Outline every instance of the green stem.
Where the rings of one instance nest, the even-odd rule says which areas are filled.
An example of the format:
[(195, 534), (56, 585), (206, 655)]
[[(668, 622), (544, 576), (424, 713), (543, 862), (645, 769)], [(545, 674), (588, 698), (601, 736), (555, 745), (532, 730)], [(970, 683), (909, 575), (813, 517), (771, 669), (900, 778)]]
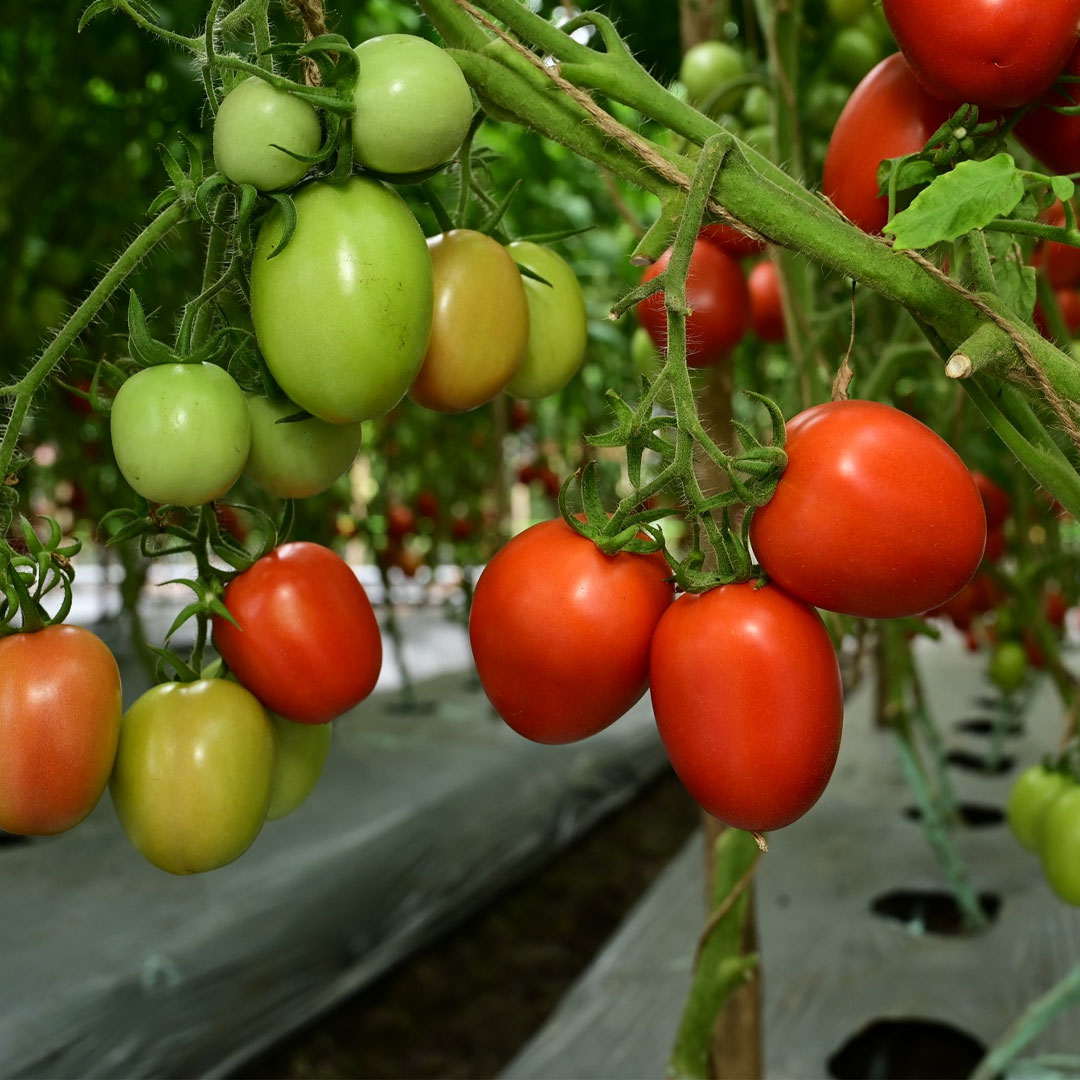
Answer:
[(149, 33), (180, 47), (190, 51), (200, 58), (204, 55), (204, 44), (200, 38), (190, 37), (167, 30), (158, 24), (146, 18), (134, 7), (125, 0), (121, 0), (119, 7), (138, 25)]

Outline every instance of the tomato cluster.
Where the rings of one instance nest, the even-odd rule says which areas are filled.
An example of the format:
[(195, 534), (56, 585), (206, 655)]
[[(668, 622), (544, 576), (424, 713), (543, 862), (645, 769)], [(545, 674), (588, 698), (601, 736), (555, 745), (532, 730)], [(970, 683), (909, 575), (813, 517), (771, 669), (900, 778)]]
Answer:
[(1028, 768), (1018, 777), (1011, 791), (1007, 809), (1007, 818), (1015, 838), (1026, 848), (1039, 856), (1044, 874), (1053, 891), (1064, 901), (1075, 906), (1080, 906), (1080, 783), (1066, 760), (1058, 766), (1036, 765)]

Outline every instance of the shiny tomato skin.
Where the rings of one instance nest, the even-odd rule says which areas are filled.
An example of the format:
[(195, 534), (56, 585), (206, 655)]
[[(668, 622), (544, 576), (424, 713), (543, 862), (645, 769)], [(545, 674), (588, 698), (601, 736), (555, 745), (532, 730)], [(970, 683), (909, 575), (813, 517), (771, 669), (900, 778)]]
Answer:
[(56, 624), (36, 632), (19, 633), (0, 638), (0, 828), (21, 835), (54, 835), (78, 825), (94, 808), (107, 785), (116, 751), (122, 711), (120, 674), (113, 655), (101, 639), (86, 629)]
[(803, 815), (817, 801), (831, 776), (839, 750), (843, 712), (843, 691), (835, 653), (819, 614), (771, 583), (758, 589), (753, 581), (716, 588), (700, 595), (682, 595), (662, 618), (653, 638), (650, 665), (651, 696), (658, 729), (673, 768), (688, 791), (704, 810), (733, 827), (762, 832), (784, 827)]
[(868, 233), (879, 233), (888, 220), (888, 198), (879, 195), (878, 168), (882, 160), (920, 151), (934, 133), (951, 115), (950, 109), (927, 93), (916, 80), (901, 54), (895, 53), (876, 65), (856, 87), (840, 115), (830, 139), (824, 162), (822, 191), (852, 222)]
[(764, 341), (779, 342), (785, 339), (785, 330), (779, 273), (775, 263), (770, 260), (764, 260), (753, 267), (747, 278), (750, 298), (750, 316), (751, 328), (757, 337)]
[(726, 255), (738, 259), (753, 256), (764, 252), (767, 244), (748, 235), (736, 226), (716, 221), (702, 227), (699, 233), (699, 237), (711, 243)]
[(883, 0), (882, 8), (897, 43), (920, 83), (934, 96), (953, 105), (971, 103), (990, 110), (1012, 109), (1033, 101), (1051, 86), (1064, 66), (1075, 43), (1080, 19), (1080, 0), (949, 0)]
[[(690, 367), (706, 367), (722, 362), (743, 337), (749, 324), (750, 302), (748, 288), (739, 264), (712, 244), (699, 238), (695, 243), (691, 257), (686, 287), (690, 314), (686, 319), (687, 362)], [(635, 309), (639, 320), (659, 349), (666, 351), (667, 331), (664, 292), (659, 292), (638, 303)], [(642, 274), (642, 283), (652, 280), (667, 267), (671, 253), (669, 249)]]
[(1014, 836), (1023, 847), (1032, 852), (1038, 852), (1043, 820), (1046, 812), (1054, 800), (1070, 788), (1071, 780), (1066, 774), (1045, 768), (1041, 763), (1029, 767), (1023, 771), (1014, 783), (1009, 796), (1006, 815), (1009, 826)]
[(986, 540), (986, 519), (978, 489), (963, 461), (935, 432), (903, 412), (878, 402), (853, 400), (817, 405), (799, 414), (786, 426), (788, 463), (771, 501), (755, 512), (749, 532), (754, 552), (769, 577), (796, 597), (823, 609), (862, 617), (879, 618), (919, 615), (946, 602), (972, 578), (983, 556)]
[(1074, 906), (1080, 906), (1080, 786), (1074, 783), (1051, 801), (1043, 813), (1038, 830), (1039, 850), (1043, 871), (1052, 889), (1060, 899)]
[[(1062, 107), (1074, 107), (1080, 103), (1080, 83), (1061, 83), (1049, 90), (1040, 106), (1027, 112), (1016, 125), (1014, 132), (1020, 144), (1054, 173), (1067, 174), (1080, 170), (1080, 115), (1066, 115), (1053, 110)], [(1080, 43), (1069, 57), (1062, 74), (1074, 77), (1080, 75)]]
[(382, 645), (378, 624), (369, 599), (351, 567), (330, 549), (310, 542), (293, 542), (279, 546), (229, 582), (222, 601), (239, 624), (239, 629), (223, 617), (214, 618), (214, 643), (228, 667), (267, 709), (289, 720), (305, 723), (325, 723), (354, 707), (373, 691), (381, 669)]
[(438, 412), (455, 413), (467, 411), (487, 402), (506, 388), (523, 364), (529, 342), (529, 307), (522, 278), (511, 254), (494, 239), (474, 230), (458, 229), (432, 237), (427, 241), (434, 274), (434, 312), (430, 339), (422, 366), (408, 394), (418, 404)]
[(517, 733), (536, 742), (554, 744), (578, 741), (610, 725), (635, 704), (647, 689), (650, 642), (656, 625), (674, 597), (667, 564), (662, 556), (622, 553), (608, 557), (559, 518), (534, 525), (508, 542), (486, 566), (477, 584), (470, 619), (470, 637), (474, 659), (485, 693), (500, 716)]

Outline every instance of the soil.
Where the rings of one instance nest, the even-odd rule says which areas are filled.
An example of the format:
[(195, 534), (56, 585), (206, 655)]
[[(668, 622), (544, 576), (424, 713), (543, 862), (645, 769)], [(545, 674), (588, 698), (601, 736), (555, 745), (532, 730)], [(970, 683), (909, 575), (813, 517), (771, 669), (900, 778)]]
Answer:
[(541, 1025), (644, 892), (700, 823), (700, 812), (668, 770), (631, 803), (607, 818), (540, 872), (504, 894), (494, 904), (309, 1027), (294, 1034), (235, 1073), (235, 1078), (351, 1078), (368, 1080), (494, 1078)]

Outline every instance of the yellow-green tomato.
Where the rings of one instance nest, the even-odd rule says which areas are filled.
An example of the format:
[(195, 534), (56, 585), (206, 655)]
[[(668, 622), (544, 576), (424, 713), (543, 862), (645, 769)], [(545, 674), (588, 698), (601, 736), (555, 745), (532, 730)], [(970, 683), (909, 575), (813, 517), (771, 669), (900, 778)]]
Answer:
[(403, 34), (390, 34), (369, 39), (356, 47), (360, 71), (354, 94), (356, 110), (351, 127), (355, 159), (368, 169), (391, 174), (406, 174), (429, 169), (450, 159), (463, 142), (472, 118), (473, 104), (469, 87), (457, 64), (441, 48), (421, 37)]
[(329, 753), (332, 735), (332, 723), (316, 724), (299, 723), (271, 714), (277, 735), (277, 756), (273, 779), (271, 800), (267, 816), (269, 820), (276, 820), (292, 812), (302, 804), (313, 790), (321, 774)]
[(632, 363), (635, 371), (639, 374), (651, 380), (659, 371), (663, 363), (663, 358), (660, 353), (647, 330), (643, 326), (638, 326), (631, 337), (630, 350)]
[(173, 874), (192, 874), (222, 867), (247, 851), (264, 823), (270, 802), (275, 767), (276, 737), (272, 720), (257, 699), (241, 685), (218, 678), (193, 682), (159, 684), (142, 695), (124, 714), (110, 790), (117, 816), (134, 846), (154, 865)]
[(299, 421), (281, 422), (301, 411), (294, 403), (287, 401), (274, 402), (260, 395), (248, 394), (247, 398), (251, 421), (251, 447), (245, 471), (254, 483), (269, 493), (285, 498), (307, 498), (325, 491), (352, 465), (361, 444), (362, 423), (331, 424), (313, 417)]
[(428, 239), (434, 275), (434, 314), (430, 340), (422, 368), (408, 394), (423, 407), (446, 413), (463, 412), (480, 406), (505, 389), (523, 362), (529, 339), (529, 308), (520, 272), (508, 251), (491, 237), (473, 230), (453, 230)]
[(213, 136), (213, 156), (218, 171), (237, 184), (248, 183), (262, 191), (273, 191), (291, 187), (301, 180), (310, 167), (310, 163), (299, 160), (286, 151), (310, 157), (318, 151), (322, 137), (318, 115), (311, 104), (284, 91), (278, 90), (259, 77), (251, 77), (235, 86), (222, 101), (215, 118)]
[(532, 242), (516, 241), (507, 248), (515, 263), (537, 273), (546, 283), (521, 275), (528, 306), (529, 333), (527, 350), (523, 361), (507, 387), (508, 392), (526, 399), (542, 398), (559, 390), (578, 372), (585, 357), (587, 342), (587, 314), (582, 288), (569, 264), (554, 251)]
[(722, 101), (715, 97), (724, 85), (745, 73), (745, 62), (741, 53), (727, 43), (711, 40), (696, 44), (685, 52), (680, 68), (680, 79), (686, 87), (690, 102), (708, 104), (713, 108), (722, 111), (738, 100), (738, 94), (724, 94)]
[(249, 453), (251, 428), (247, 405), (240, 387), (224, 369), (209, 363), (175, 364), (146, 367), (126, 380), (115, 397), (110, 416), (111, 442), (118, 466), (125, 479), (136, 492), (152, 502), (196, 507), (217, 497), (229, 489), (242, 472)]
[(338, 425), (381, 416), (400, 401), (421, 367), (430, 334), (432, 314), (432, 264), (421, 228), (401, 198), (389, 187), (372, 179), (356, 176), (343, 185), (313, 182), (295, 193), (296, 229), (286, 247), (270, 259), (283, 234), (283, 216), (276, 209), (258, 234), (251, 272), (251, 311), (259, 347), (274, 378), (292, 401), (318, 418)]
[(1039, 850), (1043, 871), (1053, 891), (1064, 901), (1080, 907), (1080, 785), (1070, 784), (1069, 788), (1055, 799), (1048, 807), (1040, 828), (1040, 845)]
[(1046, 812), (1055, 799), (1071, 786), (1071, 781), (1064, 773), (1047, 769), (1041, 765), (1034, 765), (1025, 770), (1016, 780), (1011, 790), (1006, 812), (1008, 823), (1017, 841), (1029, 851), (1038, 851), (1042, 826)]

